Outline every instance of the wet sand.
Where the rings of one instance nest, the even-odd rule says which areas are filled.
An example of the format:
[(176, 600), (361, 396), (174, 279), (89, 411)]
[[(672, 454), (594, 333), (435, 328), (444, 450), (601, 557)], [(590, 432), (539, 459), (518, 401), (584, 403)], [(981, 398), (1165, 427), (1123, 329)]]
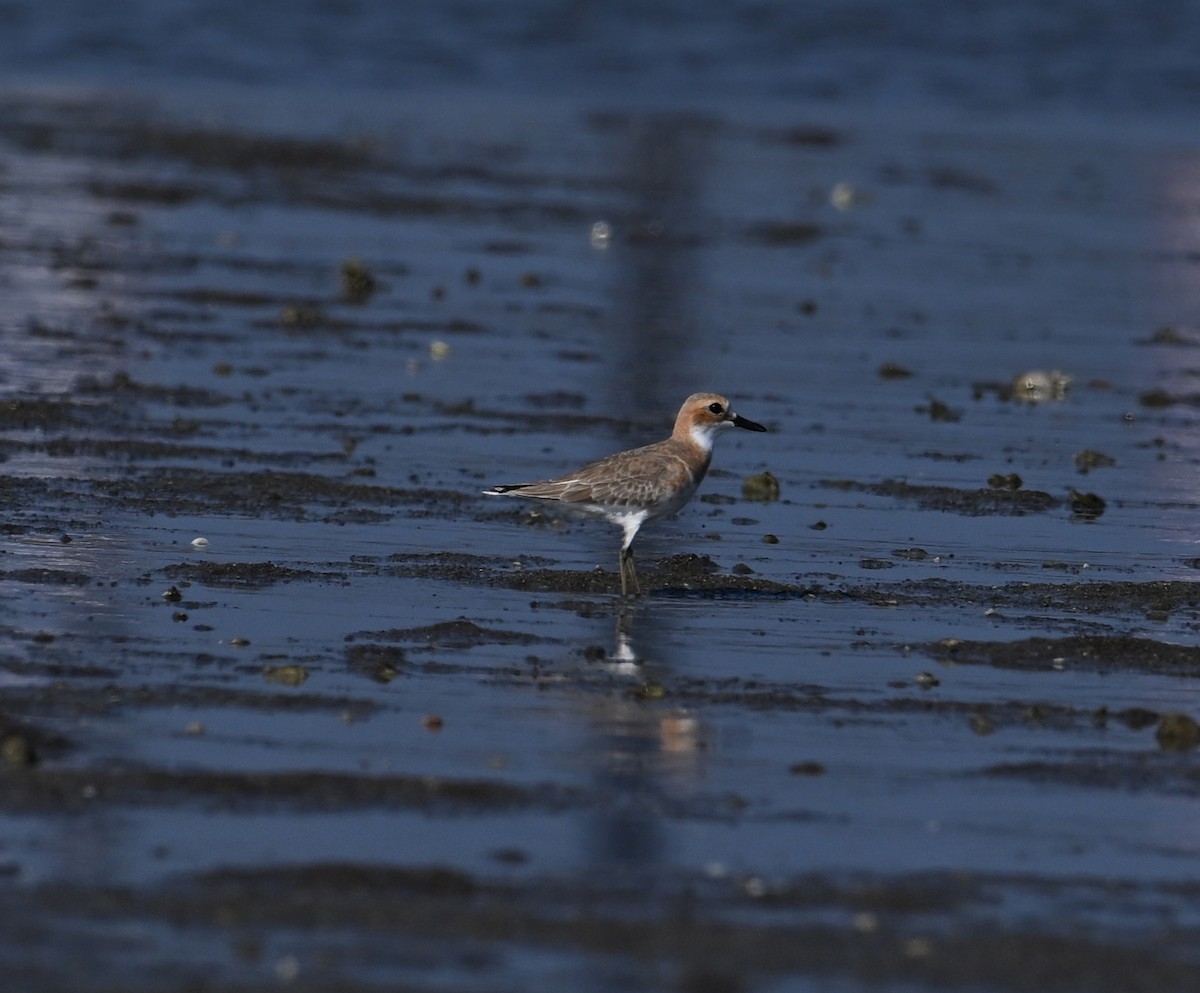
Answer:
[[(1036, 124), (889, 121), (798, 107), (790, 118), (453, 104), (280, 129), (265, 107), (207, 114), (120, 98), (20, 94), (0, 98), (0, 211), (4, 215), (0, 379), (0, 750), (0, 932), (7, 989), (621, 989), (724, 990), (956, 989), (1121, 991), (1195, 986), (1197, 793), (1196, 395), (1195, 149), (1170, 134)], [(645, 531), (636, 548), (644, 601), (617, 598), (616, 533), (482, 497), (485, 484), (540, 477), (664, 434), (682, 395), (718, 388), (771, 433), (722, 441), (701, 495), (676, 520)], [(766, 470), (779, 493), (742, 488)]]

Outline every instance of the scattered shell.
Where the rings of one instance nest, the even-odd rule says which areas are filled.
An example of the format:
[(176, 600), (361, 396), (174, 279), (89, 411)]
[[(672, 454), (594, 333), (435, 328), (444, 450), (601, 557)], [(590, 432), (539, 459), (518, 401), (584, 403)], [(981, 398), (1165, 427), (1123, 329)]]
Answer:
[(277, 978), (282, 984), (290, 984), (298, 978), (301, 970), (299, 961), (294, 955), (286, 955), (277, 960), (274, 965), (274, 971)]
[(910, 958), (916, 959), (925, 958), (932, 954), (934, 947), (933, 942), (928, 937), (914, 937), (906, 940), (903, 945), (903, 950), (905, 955)]
[(850, 210), (862, 201), (862, 197), (850, 183), (842, 181), (835, 184), (829, 193), (829, 201), (834, 208), (843, 211)]
[(879, 919), (877, 915), (871, 912), (863, 911), (855, 914), (852, 921), (852, 925), (854, 930), (860, 933), (872, 933), (878, 930), (879, 926)]
[(755, 898), (760, 898), (765, 896), (768, 892), (768, 888), (765, 882), (761, 878), (754, 876), (746, 878), (743, 882), (743, 890), (748, 897)]
[(606, 249), (610, 246), (612, 238), (612, 230), (610, 225), (604, 221), (597, 221), (591, 226), (589, 238), (590, 242), (592, 248), (601, 250)]
[(429, 350), (430, 357), (435, 361), (440, 361), (446, 359), (452, 354), (453, 350), (452, 346), (447, 342), (440, 340), (436, 340), (430, 343)]
[(1073, 379), (1070, 375), (1057, 370), (1033, 370), (1015, 376), (1011, 382), (1013, 399), (1022, 402), (1035, 403), (1063, 400)]
[(202, 537), (196, 537), (191, 542), (192, 547), (201, 548), (207, 547), (210, 543), (208, 538)]

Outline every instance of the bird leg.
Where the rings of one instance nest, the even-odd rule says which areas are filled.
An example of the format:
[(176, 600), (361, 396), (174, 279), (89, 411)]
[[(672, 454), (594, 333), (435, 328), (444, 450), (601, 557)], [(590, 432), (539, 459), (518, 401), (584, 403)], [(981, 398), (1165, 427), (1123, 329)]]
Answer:
[(632, 587), (632, 595), (641, 596), (642, 592), (637, 578), (631, 546), (623, 546), (619, 554), (619, 565), (622, 597), (630, 595), (630, 587)]

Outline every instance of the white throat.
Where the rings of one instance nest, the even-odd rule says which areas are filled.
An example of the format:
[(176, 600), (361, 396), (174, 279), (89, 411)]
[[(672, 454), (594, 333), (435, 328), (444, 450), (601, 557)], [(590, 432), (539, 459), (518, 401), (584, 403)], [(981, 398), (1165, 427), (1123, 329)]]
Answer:
[(705, 453), (711, 453), (716, 435), (722, 428), (732, 425), (732, 421), (720, 421), (715, 423), (705, 424), (694, 424), (690, 430), (690, 435), (694, 443)]

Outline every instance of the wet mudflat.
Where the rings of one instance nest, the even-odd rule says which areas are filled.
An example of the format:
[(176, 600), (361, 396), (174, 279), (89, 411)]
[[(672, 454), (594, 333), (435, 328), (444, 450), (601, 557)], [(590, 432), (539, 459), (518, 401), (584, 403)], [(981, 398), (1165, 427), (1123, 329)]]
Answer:
[[(0, 591), (0, 938), (7, 989), (293, 989), (1126, 990), (1194, 987), (1200, 929), (1196, 480), (1200, 363), (1197, 150), (1173, 132), (954, 120), (899, 121), (798, 107), (786, 119), (471, 102), (282, 125), (252, 104), (230, 113), (28, 92), (0, 99)], [(538, 478), (665, 434), (683, 396), (723, 390), (770, 434), (723, 438), (700, 496), (676, 519), (645, 530), (636, 547), (644, 600), (617, 598), (616, 531), (484, 498), (483, 486)], [(769, 471), (779, 492), (745, 484)]]

